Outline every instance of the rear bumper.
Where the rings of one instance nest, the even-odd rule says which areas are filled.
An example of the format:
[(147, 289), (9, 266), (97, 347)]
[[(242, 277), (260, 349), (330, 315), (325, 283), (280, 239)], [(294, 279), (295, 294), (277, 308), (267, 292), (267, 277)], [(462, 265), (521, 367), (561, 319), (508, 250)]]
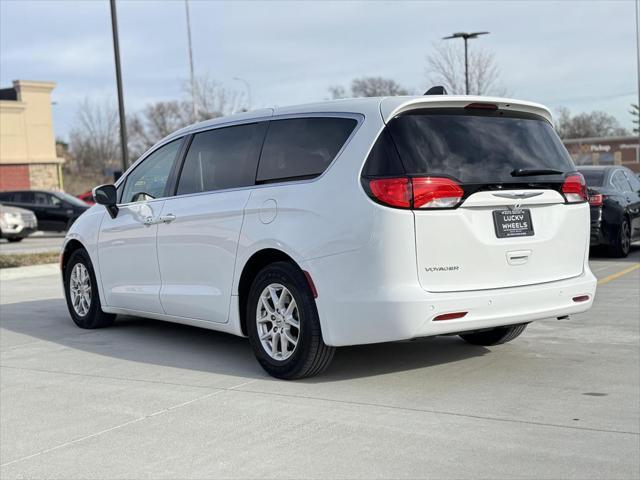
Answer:
[[(402, 340), (467, 331), (528, 322), (541, 319), (560, 317), (583, 312), (592, 307), (597, 280), (588, 268), (578, 277), (555, 282), (519, 287), (463, 292), (430, 293), (423, 290), (417, 282), (412, 284), (381, 285), (380, 288), (363, 290), (354, 289), (348, 294), (341, 294), (340, 281), (324, 283), (324, 268), (315, 262), (310, 262), (309, 267), (319, 292), (317, 302), (325, 343), (335, 346), (363, 344)], [(435, 316), (454, 312), (468, 312), (462, 319), (434, 321)], [(588, 295), (589, 299), (583, 302), (574, 302), (573, 297)]]

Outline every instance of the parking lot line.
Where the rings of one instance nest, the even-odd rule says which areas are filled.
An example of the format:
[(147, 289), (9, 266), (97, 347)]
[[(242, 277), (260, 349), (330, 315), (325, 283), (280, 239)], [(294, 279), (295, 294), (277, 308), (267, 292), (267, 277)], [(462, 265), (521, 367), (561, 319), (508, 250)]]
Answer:
[(600, 286), (610, 282), (631, 272), (636, 270), (636, 269), (640, 268), (640, 263), (637, 263), (623, 270), (603, 278), (598, 281), (598, 285)]

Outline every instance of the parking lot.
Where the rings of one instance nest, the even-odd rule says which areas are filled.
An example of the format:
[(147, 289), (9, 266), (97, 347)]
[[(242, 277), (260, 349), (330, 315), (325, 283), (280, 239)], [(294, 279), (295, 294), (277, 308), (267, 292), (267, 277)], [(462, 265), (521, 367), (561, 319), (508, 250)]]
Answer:
[(113, 328), (91, 331), (76, 329), (67, 313), (57, 274), (1, 282), (0, 459), (2, 478), (322, 478), (639, 478), (640, 433), (640, 335), (640, 248), (625, 260), (594, 258), (591, 267), (600, 280), (594, 309), (563, 322), (551, 319), (531, 324), (525, 334), (508, 345), (487, 348), (468, 345), (454, 336), (339, 349), (326, 375), (302, 381), (284, 382), (268, 378), (257, 364), (246, 340), (206, 330), (134, 318), (121, 318)]

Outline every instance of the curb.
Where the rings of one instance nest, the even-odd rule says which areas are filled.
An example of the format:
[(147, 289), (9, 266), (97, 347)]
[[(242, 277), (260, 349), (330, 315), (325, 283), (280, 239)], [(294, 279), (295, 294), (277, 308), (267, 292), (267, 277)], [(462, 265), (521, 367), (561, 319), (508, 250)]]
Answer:
[(0, 282), (19, 279), (32, 278), (56, 274), (60, 274), (60, 267), (58, 263), (51, 263), (53, 264), (32, 265), (34, 266), (17, 267), (0, 269)]

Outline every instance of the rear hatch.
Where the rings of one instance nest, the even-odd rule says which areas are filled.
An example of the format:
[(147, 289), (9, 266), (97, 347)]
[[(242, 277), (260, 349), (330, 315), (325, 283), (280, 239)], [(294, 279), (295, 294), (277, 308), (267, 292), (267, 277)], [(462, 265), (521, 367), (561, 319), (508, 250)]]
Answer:
[[(414, 211), (418, 277), (423, 288), (434, 293), (512, 287), (560, 280), (581, 275), (589, 237), (589, 214), (583, 177), (577, 173), (571, 159), (547, 119), (531, 113), (498, 110), (494, 105), (473, 104), (466, 108), (425, 108), (406, 111), (391, 119), (370, 155), (363, 171), (363, 185), (373, 199), (389, 206), (389, 192), (405, 189), (406, 204), (390, 199), (396, 208), (410, 208)], [(402, 178), (406, 178), (406, 187), (402, 187)]]

